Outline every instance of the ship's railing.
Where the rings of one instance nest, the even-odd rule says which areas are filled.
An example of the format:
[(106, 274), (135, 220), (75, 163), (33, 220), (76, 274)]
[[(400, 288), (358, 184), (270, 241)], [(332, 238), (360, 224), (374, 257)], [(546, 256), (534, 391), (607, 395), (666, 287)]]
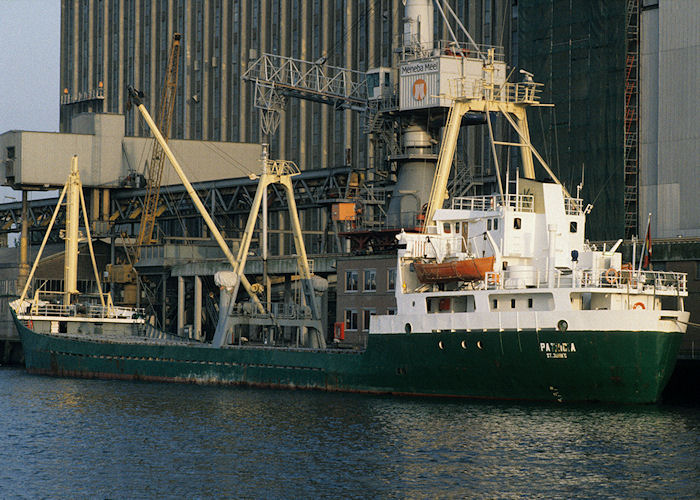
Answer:
[(564, 197), (565, 206), (565, 210), (567, 215), (579, 215), (583, 214), (584, 210), (583, 205), (583, 200), (580, 198), (572, 198)]
[[(468, 243), (461, 234), (449, 235), (451, 234), (443, 234), (438, 237), (426, 237), (410, 238), (406, 243), (406, 254), (415, 257), (420, 257), (436, 259), (440, 262), (447, 256), (462, 251), (467, 248)], [(438, 234), (436, 225), (428, 227), (428, 234)]]
[(579, 286), (586, 287), (614, 288), (651, 289), (658, 291), (671, 291), (683, 293), (687, 292), (687, 275), (683, 273), (660, 271), (644, 271), (624, 270), (618, 271), (613, 269), (609, 269), (604, 271), (586, 271), (581, 274)]
[(497, 207), (503, 206), (508, 207), (521, 212), (534, 212), (534, 195), (512, 194), (507, 194), (502, 196), (498, 195), (467, 197), (457, 197), (452, 200), (452, 209), (456, 209), (480, 211), (486, 211), (493, 210)]
[[(120, 312), (116, 313), (108, 307), (92, 304), (80, 304), (68, 305), (49, 303), (41, 303), (39, 304), (33, 304), (29, 310), (28, 314), (32, 316), (44, 316), (63, 317), (67, 318), (74, 317), (81, 317), (95, 319), (107, 319), (112, 318), (125, 317), (126, 309), (119, 308)], [(128, 311), (132, 317), (144, 317), (144, 308), (129, 308)]]
[[(601, 271), (585, 271), (555, 270), (552, 276), (553, 282), (549, 283), (547, 274), (533, 269), (529, 275), (523, 276), (523, 272), (519, 270), (514, 275), (508, 270), (500, 272), (487, 273), (484, 283), (487, 288), (496, 288), (496, 289), (525, 286), (539, 288), (593, 288), (653, 292), (662, 295), (673, 295), (687, 292), (687, 275), (683, 273), (659, 271), (642, 271), (609, 269)], [(520, 279), (520, 283), (513, 283), (513, 279)]]
[(71, 317), (78, 317), (96, 319), (144, 317), (146, 311), (142, 308), (131, 308), (115, 307), (112, 303), (110, 294), (104, 294), (107, 298), (105, 306), (95, 303), (83, 303), (66, 305), (61, 302), (65, 293), (57, 291), (38, 291), (31, 302), (27, 314), (33, 316), (49, 316), (70, 318)]

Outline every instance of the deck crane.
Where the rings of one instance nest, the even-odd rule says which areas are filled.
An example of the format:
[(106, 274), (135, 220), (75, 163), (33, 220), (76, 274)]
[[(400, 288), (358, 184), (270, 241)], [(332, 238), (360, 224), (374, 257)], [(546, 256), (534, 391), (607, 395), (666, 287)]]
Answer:
[[(236, 295), (241, 284), (251, 299), (246, 305), (244, 324), (273, 328), (296, 327), (298, 332), (297, 342), (307, 347), (324, 348), (325, 344), (320, 314), (320, 306), (316, 292), (325, 290), (327, 282), (320, 278), (312, 276), (305, 249), (295, 203), (291, 177), (300, 173), (292, 162), (264, 160), (262, 173), (243, 237), (236, 258), (232, 253), (225, 240), (183, 171), (179, 163), (141, 101), (143, 94), (129, 85), (128, 90), (130, 97), (167, 156), (196, 208), (200, 213), (215, 240), (231, 266), (231, 270), (217, 273), (215, 278), (222, 289), (220, 315), (213, 343), (219, 347), (231, 342), (236, 323), (231, 314), (236, 301)], [(246, 260), (258, 214), (265, 192), (270, 184), (280, 184), (286, 192), (293, 232), (298, 258), (299, 273), (307, 304), (293, 313), (291, 317), (281, 318), (271, 312), (260, 300), (257, 295), (261, 287), (258, 283), (251, 284), (244, 273)]]

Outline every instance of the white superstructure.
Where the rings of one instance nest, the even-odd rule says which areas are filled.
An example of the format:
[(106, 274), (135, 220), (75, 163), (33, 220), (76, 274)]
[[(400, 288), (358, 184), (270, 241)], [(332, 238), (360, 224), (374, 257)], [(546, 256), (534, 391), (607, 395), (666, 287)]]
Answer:
[[(516, 193), (511, 194), (453, 199), (451, 207), (437, 210), (434, 219), (436, 224), (424, 233), (400, 233), (397, 266), (397, 315), (374, 317), (371, 331), (375, 333), (425, 332), (466, 330), (521, 331), (558, 330), (563, 331), (685, 331), (689, 313), (684, 311), (683, 298), (687, 296), (687, 279), (684, 273), (645, 271), (623, 264), (617, 247), (597, 249), (586, 242), (584, 236), (586, 211), (580, 199), (566, 197), (562, 185), (521, 178)], [(438, 263), (462, 261), (494, 256), (493, 269), (480, 280), (425, 283), (420, 281), (415, 271), (415, 262)]]

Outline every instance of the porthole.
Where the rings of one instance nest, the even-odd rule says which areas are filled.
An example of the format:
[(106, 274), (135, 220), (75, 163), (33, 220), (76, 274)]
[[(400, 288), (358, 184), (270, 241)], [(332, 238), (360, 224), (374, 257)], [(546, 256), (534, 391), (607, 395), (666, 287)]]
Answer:
[(477, 344), (477, 348), (481, 350), (482, 348), (483, 350), (483, 346), (481, 341), (477, 341), (476, 346)]
[(438, 344), (439, 349), (443, 350), (444, 348), (444, 346), (443, 341), (439, 341)]
[(466, 340), (463, 340), (461, 343), (461, 347), (466, 350), (467, 349), (467, 345)]

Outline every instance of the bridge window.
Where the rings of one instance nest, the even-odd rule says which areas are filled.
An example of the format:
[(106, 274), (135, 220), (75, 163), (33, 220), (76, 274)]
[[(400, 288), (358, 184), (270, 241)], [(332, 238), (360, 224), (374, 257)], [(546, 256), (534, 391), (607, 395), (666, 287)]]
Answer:
[(517, 217), (515, 218), (514, 219), (514, 229), (519, 230), (521, 229), (522, 225), (521, 218)]

